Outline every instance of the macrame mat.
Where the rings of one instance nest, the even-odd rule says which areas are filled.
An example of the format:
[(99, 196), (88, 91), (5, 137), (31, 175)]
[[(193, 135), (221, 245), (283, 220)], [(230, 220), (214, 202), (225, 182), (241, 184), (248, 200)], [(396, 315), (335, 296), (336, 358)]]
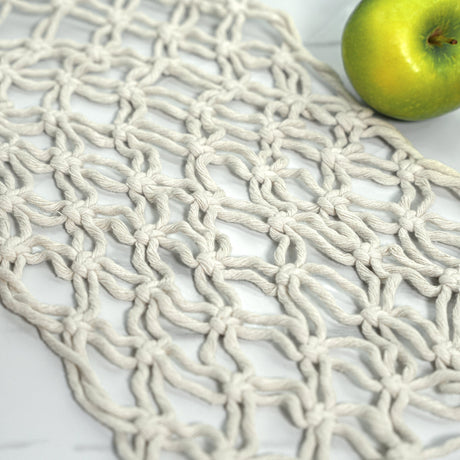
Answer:
[[(49, 347), (62, 359), (69, 384), (80, 406), (113, 431), (116, 453), (123, 459), (318, 459), (337, 458), (402, 459), (434, 458), (460, 449), (460, 437), (449, 428), (460, 419), (460, 215), (444, 215), (446, 199), (459, 205), (460, 175), (435, 161), (423, 158), (396, 130), (349, 97), (333, 71), (308, 53), (289, 18), (254, 1), (190, 0), (69, 0), (37, 1), (9, 0), (1, 2), (0, 81), (0, 225), (0, 294), (3, 305), (33, 324)], [(411, 416), (431, 426), (438, 437), (421, 436)], [(71, 292), (65, 302), (56, 302), (54, 285)], [(37, 293), (28, 287), (34, 276), (43, 281)], [(279, 448), (284, 435), (290, 450)]]

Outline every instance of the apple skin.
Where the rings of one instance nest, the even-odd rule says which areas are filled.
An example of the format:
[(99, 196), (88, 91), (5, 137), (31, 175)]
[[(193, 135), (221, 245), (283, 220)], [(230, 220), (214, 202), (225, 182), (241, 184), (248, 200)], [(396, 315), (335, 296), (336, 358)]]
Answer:
[[(346, 72), (355, 89), (365, 102), (377, 111), (390, 117), (405, 120), (420, 120), (438, 116), (460, 107), (460, 0), (363, 0), (357, 7), (346, 24), (342, 39), (342, 56)], [(453, 39), (452, 43), (430, 43), (434, 30), (438, 36), (440, 32), (446, 39)]]

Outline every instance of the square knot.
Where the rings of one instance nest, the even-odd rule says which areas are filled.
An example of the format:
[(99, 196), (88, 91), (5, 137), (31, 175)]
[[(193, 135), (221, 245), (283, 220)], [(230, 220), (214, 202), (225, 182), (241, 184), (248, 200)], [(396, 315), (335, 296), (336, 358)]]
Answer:
[(215, 113), (215, 111), (213, 107), (209, 105), (206, 101), (201, 100), (197, 100), (192, 102), (188, 110), (190, 116), (196, 119), (208, 118), (211, 119)]
[(92, 252), (88, 251), (82, 251), (77, 254), (71, 266), (71, 270), (76, 274), (77, 274), (83, 278), (87, 278), (90, 271), (98, 272), (101, 268), (100, 264), (94, 259)]
[(42, 120), (44, 124), (45, 131), (50, 129), (55, 128), (61, 125), (67, 121), (66, 113), (58, 110), (51, 110), (49, 111), (43, 112), (42, 116)]
[(403, 380), (402, 375), (396, 374), (391, 376), (383, 377), (380, 381), (382, 386), (382, 390), (386, 390), (395, 399), (400, 393), (409, 389), (408, 384)]
[(52, 156), (49, 163), (52, 168), (56, 171), (63, 173), (61, 174), (69, 175), (72, 169), (81, 169), (82, 164), (81, 160), (77, 157), (74, 156), (72, 152), (68, 151), (63, 151), (57, 148), (53, 148), (49, 150)]
[(321, 160), (329, 169), (334, 170), (336, 163), (342, 162), (347, 159), (342, 153), (342, 149), (338, 148), (325, 148), (321, 153)]
[(234, 15), (245, 14), (246, 12), (247, 4), (247, 0), (228, 0), (226, 7), (226, 11), (227, 10), (229, 14)]
[(284, 233), (288, 230), (293, 226), (297, 224), (297, 221), (289, 214), (283, 211), (271, 216), (267, 220), (267, 224), (270, 226), (270, 230), (274, 230), (279, 233)]
[(86, 202), (81, 200), (76, 202), (67, 202), (61, 210), (60, 209), (61, 214), (67, 218), (67, 223), (73, 226), (73, 225), (80, 226), (86, 222), (91, 222), (95, 215), (93, 209), (87, 206)]
[(42, 52), (46, 50), (50, 50), (51, 48), (50, 43), (42, 39), (42, 38), (37, 37), (35, 38), (31, 38), (26, 41), (25, 46), (33, 53)]
[(143, 194), (145, 187), (155, 185), (154, 177), (148, 175), (144, 172), (136, 172), (136, 173), (126, 178), (126, 183), (130, 190), (135, 192), (139, 194)]
[[(362, 117), (357, 117), (358, 114), (353, 110), (348, 111), (342, 111), (337, 113), (335, 117), (338, 123), (343, 129), (346, 133), (350, 133), (355, 127), (358, 128), (364, 129), (368, 126), (360, 119)], [(367, 113), (373, 113), (368, 111)]]
[(364, 265), (369, 266), (373, 260), (380, 261), (382, 260), (382, 251), (380, 247), (374, 243), (364, 242), (358, 248), (353, 251), (353, 256), (355, 257), (356, 261), (361, 263)]
[(420, 444), (417, 443), (413, 444), (403, 442), (388, 450), (385, 456), (385, 460), (416, 460), (424, 458)]
[(265, 183), (266, 181), (270, 182), (275, 181), (280, 178), (277, 173), (271, 167), (267, 165), (258, 165), (250, 169), (254, 179), (261, 184)]
[(193, 197), (201, 211), (206, 212), (211, 207), (216, 206), (220, 207), (222, 201), (225, 197), (225, 193), (221, 190), (219, 190), (214, 193), (207, 190), (201, 190), (193, 193)]
[(206, 138), (201, 138), (194, 140), (190, 141), (187, 145), (189, 152), (192, 155), (196, 158), (205, 155), (215, 155), (215, 150), (212, 146), (208, 144)]
[(233, 316), (233, 307), (225, 307), (209, 320), (210, 329), (215, 331), (219, 335), (225, 335), (228, 328), (233, 328), (241, 325), (241, 321)]
[(226, 59), (230, 57), (231, 54), (236, 50), (235, 45), (236, 44), (232, 42), (227, 40), (223, 40), (218, 42), (218, 44), (215, 49), (217, 55), (221, 57)]
[(424, 170), (424, 168), (411, 160), (404, 160), (399, 163), (399, 169), (396, 173), (397, 177), (402, 181), (415, 182), (417, 174)]
[(55, 8), (60, 10), (62, 15), (62, 13), (66, 14), (74, 7), (75, 1), (76, 0), (51, 0), (51, 5)]
[(329, 419), (334, 418), (334, 414), (325, 408), (325, 403), (319, 402), (312, 407), (307, 410), (305, 415), (307, 426), (311, 428), (317, 427), (322, 424), (325, 420)]
[(139, 87), (135, 81), (130, 81), (118, 87), (117, 92), (120, 98), (132, 102), (136, 105), (141, 105), (143, 100), (145, 99), (145, 95), (143, 90)]
[(329, 350), (322, 340), (315, 336), (311, 336), (306, 343), (302, 344), (298, 348), (300, 352), (306, 360), (310, 363), (317, 364), (323, 356), (327, 356)]
[(254, 394), (254, 388), (250, 381), (251, 377), (248, 375), (241, 373), (233, 373), (229, 381), (223, 383), (223, 391), (227, 396), (227, 400), (238, 403), (242, 403), (245, 396)]
[(438, 280), (441, 286), (445, 286), (454, 292), (460, 292), (460, 265), (454, 268), (452, 267), (446, 268)]
[(153, 365), (157, 360), (162, 358), (167, 352), (171, 344), (170, 338), (165, 336), (158, 340), (146, 340), (137, 350), (135, 356), (138, 362), (149, 366)]
[(93, 44), (88, 44), (85, 50), (86, 56), (94, 63), (109, 63), (111, 57), (110, 53), (104, 46)]
[(434, 352), (436, 356), (444, 365), (448, 367), (452, 367), (456, 369), (460, 369), (460, 348), (456, 346), (452, 341), (445, 341), (436, 344), (432, 347), (432, 351)]
[(150, 280), (140, 284), (135, 288), (135, 296), (145, 304), (149, 304), (151, 300), (159, 291), (164, 292), (172, 288), (173, 282), (171, 278), (166, 276), (158, 280)]
[(399, 226), (409, 232), (413, 232), (420, 227), (424, 225), (424, 221), (417, 215), (416, 211), (409, 209), (399, 218)]
[(127, 123), (116, 123), (113, 128), (112, 135), (113, 138), (116, 144), (117, 141), (126, 142), (128, 139), (128, 135), (131, 134), (134, 128), (133, 126)]
[(0, 244), (0, 261), (5, 261), (10, 263), (14, 263), (20, 255), (28, 253), (30, 249), (22, 243), (20, 237), (14, 236), (4, 240), (3, 244)]
[(80, 83), (78, 79), (73, 76), (71, 72), (61, 70), (61, 71), (57, 72), (55, 79), (54, 79), (56, 83), (62, 87), (73, 88), (77, 87)]
[(270, 145), (271, 145), (277, 140), (282, 140), (285, 136), (284, 132), (279, 128), (281, 128), (281, 124), (277, 122), (272, 122), (267, 125), (263, 126), (259, 131), (260, 141), (263, 141)]
[(247, 91), (247, 83), (251, 81), (250, 75), (245, 74), (237, 79), (226, 79), (222, 82), (222, 86), (226, 91), (228, 96), (232, 96), (232, 99), (238, 98), (239, 95)]
[(157, 37), (162, 41), (164, 45), (166, 45), (179, 40), (183, 37), (182, 36), (180, 29), (172, 24), (168, 23), (163, 23), (158, 27), (157, 32)]
[(283, 68), (283, 69), (287, 67), (292, 66), (293, 62), (293, 55), (288, 49), (284, 48), (280, 48), (275, 51), (271, 57), (273, 64), (276, 66)]
[(387, 316), (387, 314), (381, 307), (377, 306), (369, 306), (361, 311), (360, 313), (364, 321), (365, 321), (373, 327), (379, 327), (381, 319)]
[(173, 421), (173, 416), (165, 415), (155, 415), (145, 415), (140, 417), (135, 420), (135, 425), (137, 428), (139, 434), (144, 440), (149, 441), (168, 438), (171, 434), (169, 426)]
[(347, 206), (350, 202), (346, 197), (341, 194), (340, 190), (332, 190), (319, 197), (316, 202), (320, 210), (331, 216), (336, 216), (336, 210)]
[(72, 336), (76, 334), (79, 331), (90, 331), (92, 326), (85, 321), (82, 313), (76, 313), (65, 317), (62, 321), (63, 331), (67, 332)]
[(293, 263), (289, 263), (279, 267), (277, 274), (275, 276), (275, 281), (278, 286), (286, 286), (289, 284), (291, 277), (297, 277), (305, 272)]
[(125, 27), (129, 24), (131, 15), (129, 11), (124, 9), (118, 8), (112, 8), (107, 16), (107, 21), (114, 27)]
[(217, 253), (214, 251), (210, 251), (206, 252), (201, 252), (196, 258), (197, 266), (201, 267), (205, 274), (209, 276), (212, 276), (215, 270), (224, 270), (225, 266), (217, 258)]
[(19, 190), (9, 191), (11, 190), (6, 189), (4, 194), (0, 194), (0, 209), (8, 213), (12, 213), (16, 207), (24, 204), (24, 199), (19, 194), (18, 196)]

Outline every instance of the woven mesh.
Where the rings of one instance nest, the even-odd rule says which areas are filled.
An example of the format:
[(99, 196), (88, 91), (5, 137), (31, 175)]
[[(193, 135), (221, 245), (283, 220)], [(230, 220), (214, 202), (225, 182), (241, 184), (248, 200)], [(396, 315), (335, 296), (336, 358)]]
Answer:
[[(443, 215), (443, 199), (459, 200), (460, 175), (435, 161), (424, 159), (396, 130), (350, 98), (333, 72), (307, 52), (288, 17), (252, 1), (190, 0), (137, 1), (67, 0), (41, 1), (7, 0), (1, 2), (0, 81), (0, 296), (4, 306), (32, 323), (52, 350), (62, 358), (70, 387), (81, 406), (113, 431), (117, 454), (124, 459), (165, 459), (174, 454), (195, 459), (328, 459), (338, 438), (348, 441), (341, 448), (367, 459), (415, 459), (443, 455), (460, 448), (460, 437), (454, 435), (426, 441), (405, 418), (412, 410), (434, 426), (448, 427), (460, 414), (456, 405), (460, 391), (460, 217)], [(290, 454), (270, 442), (279, 429), (264, 433), (266, 419), (295, 437)], [(52, 287), (32, 293), (29, 280), (39, 276)], [(19, 36), (18, 23), (30, 30), (30, 36)], [(69, 294), (62, 303), (52, 299), (62, 291)]]

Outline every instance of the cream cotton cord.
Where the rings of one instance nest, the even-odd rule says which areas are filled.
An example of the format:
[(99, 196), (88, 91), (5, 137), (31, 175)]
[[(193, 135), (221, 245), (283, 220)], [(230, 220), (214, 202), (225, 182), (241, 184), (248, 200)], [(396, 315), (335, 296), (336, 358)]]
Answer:
[[(410, 407), (440, 420), (460, 421), (460, 408), (455, 404), (460, 393), (460, 215), (443, 215), (434, 198), (448, 196), (460, 205), (460, 174), (435, 161), (424, 158), (391, 126), (354, 101), (335, 73), (305, 49), (290, 18), (253, 0), (61, 0), (45, 1), (1, 0), (1, 29), (18, 18), (30, 25), (30, 35), (13, 34), (0, 40), (0, 293), (3, 305), (35, 326), (48, 346), (62, 359), (72, 393), (83, 409), (112, 430), (117, 454), (122, 459), (166, 459), (172, 453), (196, 460), (273, 459), (333, 459), (333, 439), (344, 438), (347, 448), (365, 459), (420, 459), (440, 457), (460, 448), (460, 435), (429, 443), (404, 418)], [(266, 447), (261, 440), (257, 412), (265, 408), (281, 411), (283, 418), (300, 435), (291, 455)], [(22, 275), (38, 267), (74, 292), (68, 303), (44, 302), (31, 292)], [(99, 375), (94, 353), (128, 378), (132, 403), (119, 402)], [(288, 373), (262, 372), (247, 346), (260, 344), (292, 370)], [(360, 389), (360, 401), (337, 395), (338, 374)], [(250, 254), (243, 253), (230, 228), (262, 243)], [(123, 325), (113, 324), (105, 298), (126, 306)], [(196, 403), (192, 421), (173, 400), (176, 393)], [(206, 411), (218, 409), (222, 415), (220, 424), (206, 422)], [(12, 95), (12, 88), (32, 96), (21, 106)], [(199, 342), (195, 354), (185, 345), (184, 336)], [(409, 304), (399, 298), (402, 288), (414, 296)], [(114, 107), (114, 119), (104, 120), (105, 108)], [(90, 113), (75, 101), (98, 107)], [(363, 184), (376, 193), (362, 193)], [(55, 192), (45, 194), (43, 184)]]

